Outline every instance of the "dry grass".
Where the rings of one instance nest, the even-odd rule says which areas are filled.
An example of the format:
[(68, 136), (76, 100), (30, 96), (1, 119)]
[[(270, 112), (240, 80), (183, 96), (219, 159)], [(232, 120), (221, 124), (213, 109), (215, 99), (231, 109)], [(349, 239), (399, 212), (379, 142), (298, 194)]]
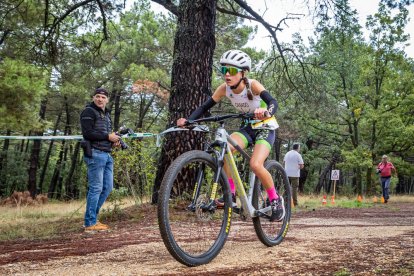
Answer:
[[(27, 205), (13, 206), (0, 206), (0, 241), (5, 240), (28, 239), (44, 239), (62, 235), (62, 233), (82, 231), (83, 219), (85, 208), (85, 200), (79, 201), (61, 202), (51, 201), (45, 204), (32, 206)], [(335, 197), (335, 204), (331, 204), (331, 196), (327, 195), (327, 204), (322, 206), (322, 195), (306, 195), (298, 197), (300, 206), (293, 210), (338, 207), (349, 208), (370, 207), (380, 203), (380, 198), (377, 203), (373, 203), (372, 197), (362, 199), (362, 202), (358, 202), (357, 198), (339, 197)], [(408, 196), (409, 195), (401, 196), (391, 195), (390, 202), (403, 202), (414, 203), (414, 195)], [(103, 207), (103, 212), (104, 220), (111, 218), (114, 203), (106, 202)], [(119, 208), (122, 209), (135, 205), (134, 198), (123, 198), (122, 201), (117, 203)]]
[[(49, 238), (62, 233), (62, 232), (81, 231), (83, 223), (83, 217), (85, 210), (85, 200), (62, 202), (54, 201), (50, 201), (46, 204), (30, 206), (31, 205), (24, 205), (12, 206), (8, 205), (0, 206), (0, 240), (31, 239), (36, 239)], [(135, 204), (132, 198), (124, 198), (121, 203), (121, 207), (125, 208)], [(112, 203), (106, 202), (102, 208), (110, 211)]]
[[(298, 196), (299, 208), (310, 208), (333, 207), (355, 208), (362, 207), (367, 207), (372, 206), (376, 204), (381, 204), (381, 198), (377, 196), (375, 201), (374, 196), (362, 197), (362, 199), (359, 203), (357, 195), (353, 198), (344, 196), (335, 196), (334, 200), (334, 204), (332, 204), (332, 195), (326, 195), (326, 205), (322, 205), (323, 195), (320, 195), (302, 195)], [(397, 202), (414, 203), (414, 195), (391, 195), (389, 202)]]

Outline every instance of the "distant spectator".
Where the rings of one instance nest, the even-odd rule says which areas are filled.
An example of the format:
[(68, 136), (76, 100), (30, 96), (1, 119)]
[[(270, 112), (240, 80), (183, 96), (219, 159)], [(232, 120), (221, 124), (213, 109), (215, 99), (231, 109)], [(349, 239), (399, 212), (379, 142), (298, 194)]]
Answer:
[(382, 161), (378, 164), (377, 169), (377, 174), (380, 174), (380, 181), (382, 190), (382, 194), (384, 199), (384, 202), (387, 203), (389, 199), (389, 192), (392, 173), (393, 171), (395, 175), (397, 174), (396, 170), (394, 166), (391, 162), (388, 162), (388, 158), (387, 154), (382, 156)]
[(293, 149), (288, 152), (287, 152), (284, 158), (285, 170), (289, 179), (291, 186), (293, 202), (295, 206), (298, 206), (298, 201), (297, 196), (299, 184), (300, 170), (304, 167), (304, 163), (301, 154), (299, 153), (300, 149), (300, 145), (298, 144), (294, 144), (292, 148)]

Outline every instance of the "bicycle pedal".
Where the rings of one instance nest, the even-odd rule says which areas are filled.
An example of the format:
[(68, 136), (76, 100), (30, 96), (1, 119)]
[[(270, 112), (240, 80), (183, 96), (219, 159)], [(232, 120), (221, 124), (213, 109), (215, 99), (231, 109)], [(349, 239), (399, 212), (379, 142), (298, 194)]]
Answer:
[(256, 211), (256, 216), (264, 218), (269, 219), (272, 217), (268, 215), (259, 211)]
[(187, 210), (194, 212), (196, 211), (196, 205), (192, 203), (187, 207)]

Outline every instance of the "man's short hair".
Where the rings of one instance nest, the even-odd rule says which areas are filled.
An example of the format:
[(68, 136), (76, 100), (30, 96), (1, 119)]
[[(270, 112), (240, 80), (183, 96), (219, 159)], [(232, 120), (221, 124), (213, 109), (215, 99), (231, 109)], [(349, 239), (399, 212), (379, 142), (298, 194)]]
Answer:
[(388, 158), (388, 156), (387, 155), (383, 155), (382, 158), (385, 159), (383, 158)]
[(293, 148), (292, 146), (293, 150), (298, 150), (300, 148), (300, 144), (297, 143), (293, 144)]

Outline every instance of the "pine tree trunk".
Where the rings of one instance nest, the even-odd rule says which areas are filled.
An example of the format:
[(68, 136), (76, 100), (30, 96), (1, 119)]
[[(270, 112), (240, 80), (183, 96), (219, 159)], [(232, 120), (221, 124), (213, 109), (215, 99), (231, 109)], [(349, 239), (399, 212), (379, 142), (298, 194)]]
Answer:
[(65, 182), (65, 184), (66, 198), (73, 199), (75, 199), (78, 193), (76, 192), (77, 188), (74, 184), (72, 179), (75, 171), (78, 158), (80, 150), (80, 142), (77, 142), (75, 146), (74, 151), (71, 158), (71, 166), (69, 170), (67, 178)]
[[(167, 128), (175, 124), (177, 119), (182, 117), (186, 118), (211, 95), (211, 82), (213, 55), (215, 43), (216, 0), (184, 0), (179, 2), (178, 21), (178, 27), (175, 38), (174, 53), (174, 58), (172, 70), (172, 88), (169, 103), (169, 114)], [(152, 203), (158, 202), (158, 191), (164, 174), (168, 167), (175, 158), (186, 151), (193, 149), (201, 149), (205, 140), (202, 135), (191, 132), (173, 132), (170, 134), (166, 135), (160, 158), (158, 164), (158, 168), (153, 190)]]
[(65, 140), (63, 140), (62, 143), (61, 147), (59, 151), (59, 157), (56, 163), (52, 178), (49, 186), (48, 193), (48, 197), (51, 198), (57, 198), (58, 196), (57, 192), (56, 192), (58, 185), (60, 175), (61, 167), (63, 159), (65, 144)]
[[(42, 193), (43, 189), (43, 184), (46, 172), (48, 168), (48, 164), (52, 150), (54, 142), (55, 141), (51, 140), (49, 146), (44, 162), (39, 182), (39, 192)], [(53, 135), (56, 135), (58, 126), (59, 124), (62, 113), (63, 112), (60, 112), (56, 121), (54, 128)]]
[[(6, 167), (2, 165), (7, 163), (7, 154), (9, 146), (10, 141), (9, 139), (5, 139), (3, 144), (3, 148), (0, 154), (0, 197), (4, 196), (3, 192), (5, 189), (5, 181), (3, 181), (5, 176), (3, 178), (3, 167)], [(11, 135), (11, 130), (7, 130), (6, 135), (9, 136)]]
[[(37, 192), (36, 179), (37, 171), (39, 164), (39, 159), (42, 141), (40, 140), (34, 140), (30, 159), (29, 174), (28, 185), (28, 189), (30, 193), (33, 198), (36, 196)], [(42, 100), (40, 109), (39, 114), (40, 119), (45, 119), (46, 108), (47, 104), (47, 99), (43, 100)], [(34, 134), (37, 136), (41, 136), (44, 134), (41, 132), (35, 132)]]
[(113, 127), (114, 131), (118, 131), (121, 126), (118, 124), (120, 124), (121, 106), (121, 93), (122, 91), (117, 87), (121, 87), (122, 83), (120, 85), (119, 83), (120, 81), (116, 79), (114, 82), (114, 85), (115, 89), (111, 92), (113, 92), (113, 96), (111, 100), (111, 101), (113, 104), (114, 105), (109, 107), (113, 110), (113, 117), (114, 115), (113, 122)]

